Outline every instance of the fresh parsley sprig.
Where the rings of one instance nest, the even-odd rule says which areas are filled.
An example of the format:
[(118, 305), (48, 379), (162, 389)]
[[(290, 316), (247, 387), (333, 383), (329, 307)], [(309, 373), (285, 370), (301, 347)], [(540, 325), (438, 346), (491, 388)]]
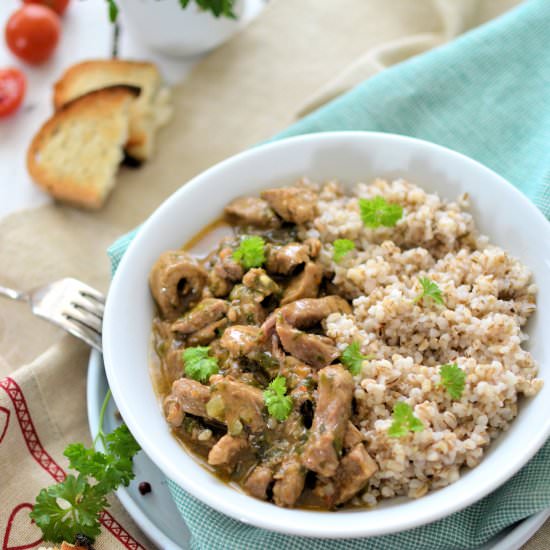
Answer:
[(346, 254), (354, 249), (355, 249), (355, 244), (352, 240), (346, 239), (336, 239), (333, 244), (333, 260), (338, 264)]
[(42, 531), (44, 540), (52, 542), (74, 541), (77, 535), (84, 535), (93, 541), (100, 533), (99, 515), (103, 508), (108, 507), (107, 495), (122, 485), (127, 487), (134, 476), (132, 458), (141, 449), (124, 423), (109, 434), (104, 434), (103, 425), (106, 408), (111, 395), (109, 390), (106, 396), (100, 413), (98, 434), (95, 441), (102, 440), (104, 452), (97, 451), (93, 448), (87, 448), (81, 443), (71, 444), (65, 450), (64, 454), (69, 460), (69, 465), (78, 475), (68, 474), (64, 481), (41, 490), (36, 498), (36, 502), (30, 514), (31, 518)]
[(213, 374), (217, 374), (219, 370), (217, 358), (209, 356), (210, 346), (197, 346), (186, 348), (183, 353), (182, 357), (184, 364), (184, 371), (187, 376), (202, 383), (206, 383)]
[(430, 302), (436, 303), (439, 305), (444, 305), (444, 301), (443, 297), (442, 292), (438, 285), (427, 277), (420, 277), (419, 281), (422, 287), (422, 291), (418, 294), (414, 300), (415, 303), (422, 300), (425, 305), (429, 305)]
[(403, 213), (403, 209), (399, 204), (389, 203), (383, 196), (377, 196), (371, 199), (360, 198), (359, 201), (360, 216), (365, 226), (371, 228), (377, 228), (382, 226), (387, 227), (393, 227), (402, 217)]
[(279, 375), (271, 382), (263, 393), (263, 397), (269, 413), (273, 417), (279, 421), (285, 421), (292, 409), (293, 404), (292, 397), (286, 394), (287, 391), (286, 378), (280, 375)]
[[(232, 19), (236, 19), (236, 15), (233, 10), (235, 0), (195, 0), (198, 6), (205, 11), (211, 11), (213, 15), (217, 18), (221, 16), (227, 17)], [(181, 7), (186, 8), (190, 2), (190, 0), (179, 0)]]
[[(235, 0), (194, 0), (199, 8), (205, 11), (209, 11), (217, 18), (223, 16), (232, 19), (236, 19), (236, 15), (233, 10), (235, 2)], [(112, 23), (116, 22), (119, 10), (115, 0), (106, 0), (109, 12), (109, 18)], [(178, 0), (182, 9), (186, 9), (192, 0)]]
[(240, 263), (246, 269), (250, 269), (256, 267), (260, 267), (266, 262), (265, 249), (265, 243), (264, 239), (258, 236), (244, 236), (241, 241), (239, 247), (234, 251), (232, 256), (234, 260)]
[(442, 365), (441, 364), (439, 372), (441, 377), (441, 384), (447, 391), (451, 398), (457, 400), (461, 397), (465, 387), (466, 373), (455, 363)]
[(388, 430), (388, 436), (394, 438), (398, 438), (406, 435), (410, 432), (420, 432), (424, 430), (424, 425), (420, 419), (415, 416), (410, 405), (402, 401), (399, 401), (394, 404), (393, 411), (393, 421)]
[(372, 359), (372, 356), (367, 355), (363, 355), (360, 350), (360, 345), (356, 340), (346, 347), (341, 356), (341, 361), (343, 365), (347, 367), (351, 374), (355, 376), (361, 372), (363, 361), (366, 360)]

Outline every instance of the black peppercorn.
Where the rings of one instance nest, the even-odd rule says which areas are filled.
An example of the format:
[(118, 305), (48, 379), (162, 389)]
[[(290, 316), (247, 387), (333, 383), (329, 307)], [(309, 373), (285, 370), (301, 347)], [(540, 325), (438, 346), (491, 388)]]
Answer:
[(83, 547), (89, 550), (94, 550), (91, 541), (86, 535), (79, 533), (75, 536), (74, 544), (77, 546)]
[(149, 482), (143, 481), (145, 482), (141, 482), (138, 487), (139, 492), (143, 495), (150, 493), (152, 490), (151, 484)]

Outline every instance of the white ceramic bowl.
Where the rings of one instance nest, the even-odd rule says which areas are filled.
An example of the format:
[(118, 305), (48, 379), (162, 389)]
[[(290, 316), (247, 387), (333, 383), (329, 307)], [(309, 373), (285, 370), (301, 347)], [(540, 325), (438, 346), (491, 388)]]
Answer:
[(206, 52), (218, 46), (227, 40), (238, 31), (241, 26), (240, 19), (244, 10), (244, 0), (236, 1), (233, 10), (238, 19), (232, 19), (225, 17), (216, 17), (211, 13), (203, 10), (193, 1), (183, 10), (179, 0), (119, 0), (122, 15), (125, 26), (138, 44), (142, 43), (153, 50), (167, 55), (188, 57)]
[(530, 267), (539, 286), (538, 309), (528, 328), (530, 336), (529, 348), (540, 365), (541, 376), (550, 382), (550, 342), (547, 333), (550, 320), (550, 225), (540, 212), (517, 190), (495, 173), (469, 158), (427, 142), (400, 136), (377, 133), (342, 132), (308, 135), (259, 146), (222, 162), (193, 179), (167, 200), (143, 225), (125, 255), (113, 280), (107, 302), (103, 327), (105, 363), (110, 386), (123, 418), (144, 450), (166, 475), (192, 494), (215, 509), (246, 523), (284, 533), (321, 537), (349, 537), (374, 536), (411, 528), (439, 519), (465, 507), (491, 492), (518, 471), (542, 445), (550, 434), (550, 383), (546, 384), (537, 397), (524, 402), (510, 429), (492, 444), (482, 463), (448, 487), (416, 500), (389, 501), (374, 509), (331, 512), (319, 512), (283, 509), (247, 496), (224, 484), (201, 467), (171, 436), (152, 388), (148, 370), (148, 358), (153, 305), (147, 281), (150, 268), (162, 251), (182, 245), (208, 223), (220, 216), (223, 206), (237, 196), (257, 193), (263, 188), (291, 183), (304, 174), (317, 181), (335, 178), (347, 183), (383, 176), (390, 178), (402, 176), (451, 200), (464, 191), (471, 195), (475, 219), (480, 230)]

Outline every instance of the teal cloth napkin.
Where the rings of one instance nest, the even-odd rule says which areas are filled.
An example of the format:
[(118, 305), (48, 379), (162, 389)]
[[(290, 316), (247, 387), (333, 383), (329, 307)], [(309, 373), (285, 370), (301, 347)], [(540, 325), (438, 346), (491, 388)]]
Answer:
[[(502, 175), (534, 201), (546, 216), (550, 218), (550, 0), (531, 0), (502, 17), (467, 34), (451, 43), (380, 73), (278, 135), (275, 139), (306, 133), (336, 130), (374, 130), (415, 136), (446, 146), (480, 161)], [(397, 534), (367, 539), (325, 540), (286, 536), (245, 525), (211, 509), (170, 481), (169, 486), (175, 501), (192, 534), (192, 549), (197, 550), (262, 550), (271, 548), (301, 550), (349, 549), (354, 550), (387, 550), (399, 548), (421, 550), (445, 550), (474, 548), (484, 543), (508, 526), (550, 506), (550, 441), (509, 481), (484, 499), (464, 510), (434, 523)], [(135, 232), (120, 238), (109, 250), (114, 271)]]

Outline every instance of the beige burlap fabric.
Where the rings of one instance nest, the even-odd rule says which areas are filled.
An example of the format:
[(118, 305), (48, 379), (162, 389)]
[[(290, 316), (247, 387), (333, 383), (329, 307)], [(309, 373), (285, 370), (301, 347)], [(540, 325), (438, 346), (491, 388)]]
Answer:
[[(0, 222), (0, 285), (28, 288), (65, 276), (74, 276), (106, 292), (109, 282), (109, 265), (104, 251), (116, 237), (141, 222), (160, 202), (191, 177), (218, 161), (272, 135), (308, 111), (384, 67), (442, 43), (512, 7), (518, 0), (339, 0), (272, 0), (260, 17), (234, 39), (204, 59), (175, 91), (176, 118), (159, 136), (156, 158), (138, 170), (123, 169), (118, 186), (104, 210), (93, 214), (61, 206), (51, 206), (12, 215)], [(28, 511), (40, 488), (62, 478), (68, 463), (61, 453), (68, 442), (79, 441), (90, 444), (85, 403), (85, 377), (89, 351), (83, 345), (40, 320), (33, 318), (23, 304), (1, 301), (0, 310), (0, 550), (39, 548), (40, 530), (28, 520)], [(102, 518), (103, 532), (96, 544), (97, 549), (154, 548), (115, 500)], [(550, 547), (549, 531), (530, 546), (531, 550)]]

